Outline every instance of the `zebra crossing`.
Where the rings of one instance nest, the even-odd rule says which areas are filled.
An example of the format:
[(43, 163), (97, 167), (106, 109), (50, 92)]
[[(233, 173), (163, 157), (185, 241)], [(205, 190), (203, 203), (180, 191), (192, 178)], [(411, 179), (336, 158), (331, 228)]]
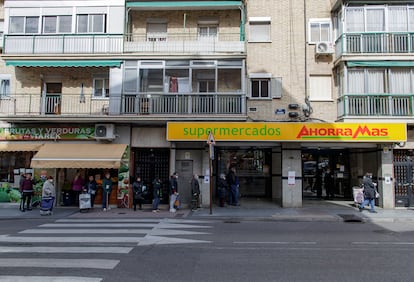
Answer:
[[(14, 235), (0, 235), (0, 267), (3, 271), (0, 275), (0, 282), (9, 281), (17, 282), (21, 281), (68, 282), (76, 281), (95, 282), (102, 281), (104, 277), (96, 277), (96, 271), (112, 270), (120, 263), (122, 256), (128, 254), (136, 247), (152, 245), (177, 244), (208, 244), (212, 241), (193, 239), (197, 235), (208, 235), (212, 227), (200, 220), (172, 219), (90, 219), (86, 218), (78, 219), (70, 219), (66, 218), (57, 220), (52, 223), (41, 224), (34, 228), (26, 229)], [(22, 267), (36, 269), (36, 275), (12, 275), (12, 273), (21, 273), (18, 269)], [(92, 276), (73, 276), (74, 270), (91, 270)], [(60, 275), (50, 275), (50, 269), (60, 271), (51, 271)], [(69, 273), (66, 277), (60, 273)]]

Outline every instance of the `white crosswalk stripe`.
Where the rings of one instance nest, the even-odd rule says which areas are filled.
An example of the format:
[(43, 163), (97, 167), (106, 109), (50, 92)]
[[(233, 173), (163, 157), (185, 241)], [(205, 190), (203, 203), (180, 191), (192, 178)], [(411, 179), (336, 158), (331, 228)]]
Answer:
[[(210, 241), (180, 237), (185, 236), (209, 235), (205, 231), (211, 228), (205, 221), (196, 220), (174, 219), (76, 219), (66, 218), (57, 220), (53, 223), (43, 224), (36, 227), (24, 230), (15, 235), (0, 235), (0, 255), (7, 254), (14, 257), (4, 258), (0, 256), (0, 267), (4, 269), (24, 267), (43, 269), (64, 269), (63, 273), (67, 272), (68, 276), (54, 276), (46, 271), (44, 276), (19, 276), (10, 275), (6, 272), (0, 274), (0, 282), (7, 281), (19, 282), (24, 281), (38, 281), (47, 282), (51, 281), (66, 282), (82, 281), (89, 282), (103, 281), (102, 277), (93, 277), (73, 276), (73, 269), (114, 269), (120, 262), (120, 255), (127, 254), (132, 251), (134, 247), (152, 245), (179, 244), (208, 244)], [(56, 257), (36, 257), (36, 259), (25, 257), (29, 254), (48, 254)], [(96, 254), (106, 255), (102, 258), (96, 260)], [(63, 254), (71, 254), (71, 258), (66, 258)], [(25, 258), (18, 258), (19, 254)]]

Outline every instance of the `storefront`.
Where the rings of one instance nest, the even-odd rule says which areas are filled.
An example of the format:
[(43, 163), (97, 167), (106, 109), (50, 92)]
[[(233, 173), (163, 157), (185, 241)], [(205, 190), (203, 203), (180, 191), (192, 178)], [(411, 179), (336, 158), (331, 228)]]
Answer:
[[(217, 178), (223, 173), (227, 174), (230, 167), (236, 167), (240, 180), (241, 197), (260, 197), (271, 200), (284, 207), (301, 207), (304, 196), (317, 196), (312, 188), (306, 189), (315, 182), (316, 173), (325, 171), (329, 167), (334, 176), (333, 189), (336, 198), (352, 199), (352, 186), (359, 184), (367, 171), (373, 172), (383, 197), (380, 206), (393, 207), (394, 192), (392, 188), (393, 174), (392, 147), (397, 143), (406, 141), (406, 124), (352, 123), (288, 123), (266, 122), (218, 122), (208, 123), (170, 122), (167, 126), (167, 140), (171, 142), (176, 151), (176, 163), (183, 158), (203, 165), (193, 173), (200, 173), (204, 179), (204, 194), (208, 195), (207, 187), (212, 180), (212, 200), (215, 201)], [(206, 143), (210, 132), (215, 140), (211, 172), (209, 166), (209, 154)], [(198, 146), (204, 149), (201, 157), (191, 153), (190, 148)]]
[[(83, 178), (81, 182), (85, 182), (91, 174), (96, 180), (100, 184), (105, 174), (110, 173), (113, 184), (113, 188), (109, 204), (118, 205), (120, 195), (128, 197), (130, 193), (129, 189), (130, 175), (129, 171), (130, 153), (129, 144), (101, 143), (95, 141), (94, 126), (35, 126), (31, 127), (15, 127), (3, 128), (0, 132), (0, 139), (4, 143), (0, 143), (0, 149), (2, 178), (7, 185), (19, 189), (19, 174), (31, 172), (36, 180), (34, 201), (40, 198), (42, 183), (47, 175), (54, 176), (58, 205), (77, 205), (76, 197), (72, 190), (72, 184), (76, 174)], [(100, 204), (103, 195), (99, 188), (95, 203)]]

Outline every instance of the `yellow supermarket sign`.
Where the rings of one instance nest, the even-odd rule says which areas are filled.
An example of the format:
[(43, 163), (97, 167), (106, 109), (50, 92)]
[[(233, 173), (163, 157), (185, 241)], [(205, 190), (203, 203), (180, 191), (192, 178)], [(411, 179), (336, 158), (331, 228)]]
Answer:
[(215, 141), (312, 141), (320, 141), (367, 142), (405, 142), (407, 138), (406, 124), (402, 123), (295, 123), (261, 122), (169, 122), (167, 125), (167, 141), (206, 141), (210, 132), (213, 134)]

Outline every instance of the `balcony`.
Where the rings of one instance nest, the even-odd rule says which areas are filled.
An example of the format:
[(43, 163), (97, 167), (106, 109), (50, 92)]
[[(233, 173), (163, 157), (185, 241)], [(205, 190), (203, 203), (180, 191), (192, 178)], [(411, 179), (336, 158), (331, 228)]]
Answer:
[(167, 53), (190, 54), (228, 53), (236, 53), (240, 54), (245, 52), (245, 46), (244, 41), (240, 41), (240, 33), (221, 33), (216, 36), (201, 36), (197, 33), (175, 33), (145, 34), (146, 33), (140, 34), (135, 33), (127, 36), (127, 40), (124, 44), (124, 53)]
[(103, 34), (89, 35), (71, 34), (35, 35), (4, 35), (4, 48), (3, 53), (7, 55), (13, 55), (17, 54), (21, 55), (50, 54), (118, 54), (122, 53), (124, 36), (120, 34)]
[(167, 33), (159, 35), (135, 34), (124, 35), (116, 34), (78, 35), (79, 34), (47, 35), (4, 35), (4, 47), (3, 54), (8, 55), (44, 55), (48, 54), (55, 55), (93, 54), (100, 55), (130, 53), (162, 53), (185, 54), (237, 53), (238, 54), (245, 52), (244, 41), (240, 41), (240, 33), (235, 33), (227, 34), (223, 33), (213, 37), (207, 36), (200, 36), (196, 33), (186, 33), (174, 34)]
[(148, 116), (169, 117), (176, 115), (185, 116), (193, 115), (208, 116), (218, 115), (225, 116), (244, 116), (246, 112), (246, 99), (245, 94), (239, 93), (221, 93), (155, 94), (144, 93), (133, 95), (114, 95), (109, 99), (99, 99), (95, 98), (90, 95), (68, 94), (58, 94), (57, 93), (44, 95), (38, 94), (17, 94), (0, 98), (0, 118), (11, 118), (26, 117), (40, 118), (44, 117), (60, 119), (66, 117), (85, 117), (126, 116), (133, 115), (136, 119), (136, 115)]
[(413, 110), (414, 106), (414, 94), (347, 94), (338, 99), (338, 118), (349, 117), (362, 117), (366, 118), (373, 117), (406, 118), (408, 117), (413, 118), (414, 114)]
[(414, 54), (414, 32), (377, 32), (373, 33), (349, 33), (343, 34), (335, 41), (336, 56), (358, 54)]

